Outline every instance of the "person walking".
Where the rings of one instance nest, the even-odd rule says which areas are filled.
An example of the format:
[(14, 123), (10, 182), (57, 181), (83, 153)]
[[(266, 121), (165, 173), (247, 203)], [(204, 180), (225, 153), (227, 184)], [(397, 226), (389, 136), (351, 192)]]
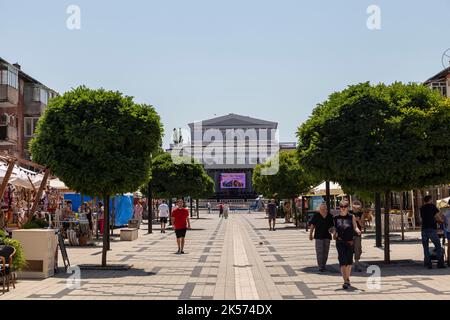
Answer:
[(228, 215), (229, 215), (230, 208), (228, 203), (225, 203), (223, 209), (223, 217), (226, 219), (228, 219)]
[(336, 246), (338, 253), (339, 264), (341, 269), (341, 273), (344, 280), (343, 289), (347, 289), (351, 286), (350, 279), (353, 261), (354, 246), (353, 244), (354, 232), (360, 236), (361, 232), (358, 228), (356, 221), (355, 216), (349, 213), (349, 202), (345, 200), (340, 202), (340, 211), (339, 215), (334, 217), (334, 228), (332, 228), (333, 239), (336, 240)]
[(211, 204), (208, 200), (207, 206), (208, 214), (211, 214)]
[[(355, 260), (354, 264), (354, 268), (356, 272), (361, 272), (362, 270), (359, 262), (362, 254), (362, 236), (355, 233), (354, 238), (354, 260)], [(364, 223), (362, 219), (363, 219), (363, 214), (362, 205), (360, 201), (356, 200), (354, 201), (353, 202), (352, 209), (349, 213), (355, 216), (356, 221), (358, 228), (361, 232), (362, 234)]]
[(99, 202), (98, 207), (98, 214), (97, 212), (98, 220), (98, 226), (100, 233), (100, 235), (103, 235), (104, 227), (104, 207), (102, 202)]
[(176, 235), (178, 248), (177, 254), (184, 254), (185, 237), (188, 229), (191, 229), (189, 214), (187, 207), (185, 209), (184, 200), (180, 198), (177, 201), (177, 206), (172, 212), (171, 218), (173, 227)]
[(224, 210), (224, 206), (223, 202), (220, 202), (219, 207), (219, 218), (222, 217)]
[(319, 272), (326, 272), (326, 264), (328, 259), (330, 244), (332, 238), (329, 231), (334, 225), (333, 217), (328, 212), (326, 203), (322, 203), (319, 208), (319, 212), (315, 214), (311, 220), (310, 225), (311, 225), (309, 237), (311, 241), (315, 240), (315, 246), (317, 261), (319, 269)]
[(161, 233), (165, 233), (166, 225), (168, 221), (169, 213), (169, 208), (167, 204), (166, 205), (166, 200), (162, 200), (162, 203), (159, 205), (158, 210), (159, 215), (160, 219), (161, 227)]
[(434, 244), (438, 261), (438, 268), (445, 268), (443, 251), (437, 232), (437, 224), (442, 222), (439, 215), (440, 211), (432, 202), (432, 197), (428, 195), (424, 197), (424, 205), (420, 209), (420, 214), (422, 221), (422, 228), (421, 232), (422, 242), (424, 253), (424, 266), (432, 270), (432, 265), (431, 258), (429, 250), (429, 241), (431, 240)]
[(143, 207), (139, 200), (138, 199), (134, 207), (134, 219), (138, 221), (138, 228), (139, 230), (142, 221), (143, 209)]
[(272, 199), (268, 205), (267, 206), (266, 213), (268, 217), (269, 225), (269, 231), (273, 231), (277, 230), (275, 229), (277, 213), (277, 208), (275, 199)]
[(286, 223), (291, 223), (292, 213), (291, 203), (290, 201), (286, 201), (284, 204), (285, 222)]

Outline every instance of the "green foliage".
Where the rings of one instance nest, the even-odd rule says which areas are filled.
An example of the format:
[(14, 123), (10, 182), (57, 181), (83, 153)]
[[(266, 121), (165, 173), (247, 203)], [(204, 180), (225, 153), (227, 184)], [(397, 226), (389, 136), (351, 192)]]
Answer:
[(49, 225), (47, 221), (42, 219), (34, 219), (24, 224), (22, 228), (25, 229), (43, 229), (48, 227)]
[(300, 162), (319, 179), (339, 182), (344, 189), (370, 192), (387, 190), (400, 191), (436, 184), (447, 183), (450, 179), (450, 104), (448, 99), (442, 97), (436, 92), (421, 85), (396, 83), (389, 86), (381, 84), (372, 87), (368, 82), (351, 86), (341, 92), (333, 93), (327, 101), (317, 106), (309, 120), (298, 129), (299, 144), (298, 151)]
[[(152, 166), (152, 175), (151, 179), (152, 183), (152, 189), (156, 197), (162, 198), (181, 197), (190, 196), (194, 198), (208, 198), (214, 191), (214, 182), (207, 174), (201, 164), (188, 160), (174, 162), (170, 153), (165, 153), (159, 155), (153, 159)], [(146, 186), (140, 189), (145, 192)]]
[(317, 181), (302, 168), (297, 158), (295, 151), (283, 151), (279, 153), (279, 171), (274, 175), (264, 175), (261, 173), (263, 169), (271, 167), (273, 159), (263, 164), (259, 164), (255, 167), (252, 179), (254, 188), (260, 193), (267, 197), (282, 199), (290, 199), (310, 190)]
[(8, 245), (14, 247), (16, 251), (15, 255), (13, 259), (13, 269), (19, 271), (27, 265), (27, 261), (26, 261), (23, 249), (19, 241), (15, 239), (8, 238), (6, 234), (3, 230), (0, 230), (0, 242), (5, 245)]
[(151, 154), (159, 149), (163, 128), (159, 116), (152, 106), (134, 103), (132, 97), (124, 96), (120, 92), (107, 91), (103, 89), (92, 90), (82, 86), (52, 100), (38, 124), (35, 137), (31, 143), (31, 151), (33, 160), (47, 167), (71, 189), (93, 196), (101, 196), (107, 194), (117, 194), (135, 191), (150, 177)]

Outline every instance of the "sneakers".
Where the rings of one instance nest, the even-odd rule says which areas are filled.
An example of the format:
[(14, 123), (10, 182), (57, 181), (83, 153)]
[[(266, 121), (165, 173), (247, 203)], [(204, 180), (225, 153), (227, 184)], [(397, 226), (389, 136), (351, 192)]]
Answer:
[(345, 291), (346, 290), (349, 289), (350, 285), (348, 283), (344, 283), (342, 287)]

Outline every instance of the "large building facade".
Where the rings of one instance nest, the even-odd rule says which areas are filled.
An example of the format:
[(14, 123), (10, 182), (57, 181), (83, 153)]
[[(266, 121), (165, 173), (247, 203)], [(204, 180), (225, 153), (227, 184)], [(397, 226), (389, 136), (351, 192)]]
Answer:
[[(202, 163), (208, 174), (215, 182), (215, 199), (252, 199), (257, 195), (252, 183), (253, 170), (257, 164), (266, 162), (266, 160), (276, 155), (280, 147), (278, 139), (278, 123), (234, 114), (230, 114), (223, 116), (189, 124), (190, 130), (190, 145), (191, 154), (196, 160)], [(287, 148), (295, 147), (295, 144), (281, 144)]]
[(29, 142), (33, 136), (38, 121), (48, 103), (49, 100), (55, 97), (57, 93), (22, 71), (20, 65), (16, 64), (11, 64), (0, 57), (0, 151), (5, 151), (12, 155), (21, 158), (30, 159), (29, 146)]

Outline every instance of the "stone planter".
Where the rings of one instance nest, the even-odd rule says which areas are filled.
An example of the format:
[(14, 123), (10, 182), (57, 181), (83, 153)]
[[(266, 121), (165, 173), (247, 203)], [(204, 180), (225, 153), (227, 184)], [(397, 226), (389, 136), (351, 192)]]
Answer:
[(50, 277), (54, 275), (55, 261), (55, 255), (57, 248), (57, 237), (54, 229), (38, 229), (24, 230), (13, 230), (13, 239), (17, 239), (21, 244), (23, 248), (25, 257), (27, 261), (27, 266), (18, 273), (18, 277), (26, 279), (42, 279)]

